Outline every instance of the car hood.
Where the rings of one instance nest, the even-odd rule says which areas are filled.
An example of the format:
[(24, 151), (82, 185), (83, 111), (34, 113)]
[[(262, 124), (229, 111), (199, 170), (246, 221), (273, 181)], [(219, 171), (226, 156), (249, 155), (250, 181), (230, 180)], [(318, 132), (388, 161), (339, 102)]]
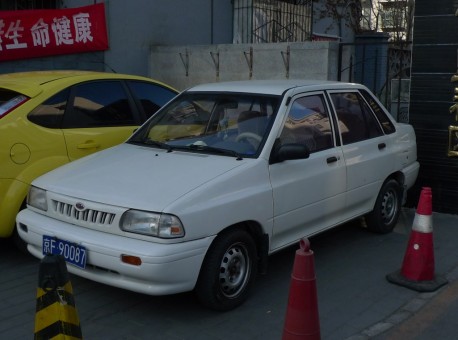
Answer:
[(164, 150), (127, 144), (122, 144), (91, 155), (58, 168), (40, 177), (33, 182), (34, 185), (56, 193), (86, 200), (128, 208), (133, 207), (140, 209), (162, 211), (171, 203), (207, 182), (241, 165), (246, 162), (232, 157), (177, 151), (168, 152)]

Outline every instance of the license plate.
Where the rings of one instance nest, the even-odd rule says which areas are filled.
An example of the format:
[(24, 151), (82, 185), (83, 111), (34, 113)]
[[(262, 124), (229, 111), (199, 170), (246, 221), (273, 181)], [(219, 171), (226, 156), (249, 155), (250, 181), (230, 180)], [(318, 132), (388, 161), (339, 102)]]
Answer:
[(58, 255), (62, 255), (67, 263), (71, 264), (84, 269), (86, 265), (86, 261), (87, 255), (85, 247), (81, 246), (77, 244), (46, 235), (43, 235), (43, 243), (42, 250), (44, 255), (51, 254)]

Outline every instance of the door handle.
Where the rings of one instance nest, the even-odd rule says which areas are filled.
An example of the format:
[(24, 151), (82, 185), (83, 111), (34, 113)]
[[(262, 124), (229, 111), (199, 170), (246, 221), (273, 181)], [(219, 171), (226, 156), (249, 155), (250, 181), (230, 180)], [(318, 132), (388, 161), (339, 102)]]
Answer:
[(382, 143), (378, 144), (378, 149), (381, 150), (385, 148), (386, 146), (386, 144), (385, 143)]
[(77, 145), (77, 149), (91, 149), (98, 148), (100, 147), (100, 143), (98, 143), (91, 141), (90, 141), (80, 144)]
[(336, 162), (340, 159), (339, 158), (335, 156), (330, 156), (332, 157), (327, 158), (327, 160), (326, 160), (328, 164)]

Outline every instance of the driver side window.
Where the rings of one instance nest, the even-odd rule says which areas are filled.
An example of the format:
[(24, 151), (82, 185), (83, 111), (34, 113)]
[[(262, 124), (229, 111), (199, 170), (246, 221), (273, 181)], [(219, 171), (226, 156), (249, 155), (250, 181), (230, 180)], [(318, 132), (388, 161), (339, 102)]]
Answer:
[(140, 123), (136, 118), (133, 111), (125, 89), (120, 81), (96, 81), (75, 85), (73, 89), (74, 97), (71, 106), (64, 114), (63, 128), (93, 128), (117, 126), (134, 126)]
[(280, 137), (281, 144), (295, 143), (304, 145), (308, 147), (310, 153), (331, 148), (334, 146), (331, 125), (328, 112), (324, 104), (325, 102), (322, 94), (317, 94), (303, 97), (296, 99), (292, 104), (286, 121)]

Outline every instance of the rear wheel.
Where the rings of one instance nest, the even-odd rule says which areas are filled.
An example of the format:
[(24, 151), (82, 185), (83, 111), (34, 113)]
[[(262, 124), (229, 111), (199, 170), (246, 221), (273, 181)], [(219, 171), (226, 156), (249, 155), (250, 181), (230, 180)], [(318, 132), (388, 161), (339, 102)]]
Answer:
[(223, 233), (216, 238), (209, 250), (203, 263), (195, 291), (200, 302), (207, 307), (217, 310), (224, 311), (232, 309), (244, 302), (255, 280), (257, 269), (256, 245), (250, 234), (243, 230), (233, 230)]
[(393, 230), (398, 220), (401, 208), (402, 196), (402, 189), (399, 183), (395, 179), (387, 180), (382, 187), (377, 198), (373, 211), (366, 216), (367, 226), (369, 230), (379, 233), (388, 233)]

